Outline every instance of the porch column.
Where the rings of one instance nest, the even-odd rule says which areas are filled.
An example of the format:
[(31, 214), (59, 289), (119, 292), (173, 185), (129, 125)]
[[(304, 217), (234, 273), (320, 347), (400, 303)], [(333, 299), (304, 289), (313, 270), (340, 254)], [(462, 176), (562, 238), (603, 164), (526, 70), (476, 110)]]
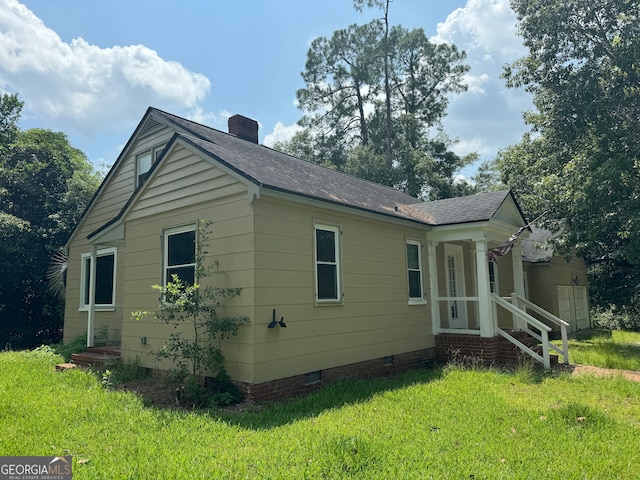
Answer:
[(524, 278), (522, 256), (522, 248), (519, 244), (515, 244), (511, 249), (513, 270), (514, 288), (514, 292), (523, 297), (525, 296)]
[(486, 337), (490, 338), (495, 336), (493, 313), (490, 297), (489, 275), (487, 253), (487, 242), (485, 238), (480, 240), (475, 240), (476, 250), (476, 262), (478, 303), (478, 307), (480, 330), (481, 337)]
[(438, 244), (435, 242), (428, 241), (427, 244), (429, 268), (429, 279), (430, 287), (431, 307), (432, 329), (433, 334), (436, 335), (440, 332), (441, 327), (439, 302), (436, 300), (438, 296), (438, 284), (437, 263), (436, 248)]
[(94, 347), (94, 335), (95, 313), (95, 299), (97, 255), (97, 245), (93, 244), (91, 246), (90, 268), (89, 289), (89, 304), (87, 324), (87, 347)]

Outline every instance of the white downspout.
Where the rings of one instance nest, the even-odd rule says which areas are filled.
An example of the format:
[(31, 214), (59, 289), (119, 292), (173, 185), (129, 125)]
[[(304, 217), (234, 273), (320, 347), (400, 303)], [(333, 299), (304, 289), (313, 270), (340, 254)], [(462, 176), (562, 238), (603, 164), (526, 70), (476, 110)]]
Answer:
[(97, 245), (93, 244), (91, 246), (90, 270), (89, 293), (89, 304), (87, 324), (87, 347), (94, 347), (94, 336), (95, 314), (95, 297), (97, 262)]

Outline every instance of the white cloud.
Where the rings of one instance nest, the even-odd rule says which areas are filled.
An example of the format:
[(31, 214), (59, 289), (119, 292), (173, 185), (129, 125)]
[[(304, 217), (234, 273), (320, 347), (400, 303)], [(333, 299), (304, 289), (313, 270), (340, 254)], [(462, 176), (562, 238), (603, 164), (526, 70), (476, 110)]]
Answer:
[(460, 156), (464, 156), (471, 153), (475, 152), (482, 156), (490, 152), (491, 147), (486, 144), (485, 140), (479, 137), (469, 137), (456, 143), (452, 145), (451, 150), (455, 153)]
[(199, 106), (195, 106), (189, 113), (185, 115), (188, 119), (201, 124), (210, 126), (218, 129), (222, 129), (226, 128), (227, 123), (232, 114), (226, 110), (223, 109), (219, 110), (217, 114), (212, 112), (206, 112)]
[(437, 24), (437, 34), (432, 40), (436, 42), (453, 43), (462, 47), (466, 50), (482, 51), (484, 61), (500, 61), (501, 57), (496, 60), (495, 55), (505, 58), (519, 57), (524, 51), (520, 39), (517, 35), (515, 14), (510, 7), (508, 0), (468, 0), (465, 8), (459, 8), (450, 14), (444, 22)]
[(487, 93), (485, 90), (484, 85), (490, 81), (490, 77), (487, 73), (483, 73), (479, 75), (475, 75), (469, 74), (465, 75), (464, 82), (468, 88), (467, 92), (475, 94), (479, 94), (483, 95)]
[(302, 127), (296, 124), (291, 125), (287, 126), (281, 122), (277, 122), (274, 128), (272, 133), (266, 135), (263, 141), (264, 145), (271, 147), (277, 142), (289, 141), (297, 132), (302, 130)]
[(451, 97), (447, 116), (444, 120), (445, 129), (452, 137), (460, 139), (453, 149), (459, 156), (476, 151), (482, 160), (494, 158), (499, 149), (518, 142), (523, 132), (527, 129), (522, 120), (521, 111), (531, 108), (531, 96), (520, 89), (507, 89), (501, 77), (503, 66), (516, 60), (527, 53), (517, 33), (515, 13), (511, 9), (508, 0), (467, 0), (466, 5), (453, 11), (444, 22), (437, 24), (437, 35), (430, 40), (440, 43), (453, 43), (467, 53), (466, 63), (471, 67), (465, 79), (468, 89), (466, 93)]
[(66, 43), (27, 8), (16, 0), (0, 0), (0, 90), (18, 93), (25, 102), (25, 108), (48, 120), (55, 119), (56, 123), (67, 125), (79, 131), (92, 132), (109, 122), (134, 123), (149, 105), (170, 109), (194, 109), (209, 91), (210, 83), (205, 76), (191, 72), (177, 62), (162, 59), (157, 52), (142, 45), (118, 46), (103, 48), (90, 44), (80, 37)]

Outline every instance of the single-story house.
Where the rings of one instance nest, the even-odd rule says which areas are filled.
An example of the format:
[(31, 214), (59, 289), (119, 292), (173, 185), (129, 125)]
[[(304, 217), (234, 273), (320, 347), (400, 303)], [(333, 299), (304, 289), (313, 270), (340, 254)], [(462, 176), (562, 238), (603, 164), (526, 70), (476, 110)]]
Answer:
[[(155, 369), (169, 369), (169, 363), (157, 363), (149, 353), (160, 348), (173, 328), (151, 319), (133, 320), (132, 311), (155, 309), (159, 297), (150, 285), (163, 284), (172, 272), (193, 272), (198, 221), (213, 221), (209, 250), (224, 272), (225, 286), (242, 288), (241, 294), (224, 304), (227, 314), (248, 316), (250, 323), (222, 345), (228, 372), (252, 399), (261, 400), (310, 391), (329, 380), (356, 375), (376, 375), (415, 367), (456, 352), (480, 356), (489, 363), (505, 357), (504, 341), (526, 352), (549, 367), (550, 357), (545, 335), (550, 329), (530, 314), (525, 292), (542, 292), (535, 269), (524, 267), (521, 243), (531, 232), (513, 194), (507, 190), (427, 203), (396, 190), (331, 170), (258, 144), (258, 123), (239, 114), (229, 118), (229, 134), (150, 107), (114, 164), (66, 244), (68, 256), (64, 341), (86, 334), (88, 348), (94, 345), (96, 332), (105, 332), (112, 343), (119, 345), (123, 359)], [(486, 254), (520, 230), (507, 253), (494, 262)], [(543, 352), (537, 353), (522, 340), (523, 330), (543, 341)], [(274, 313), (288, 328), (268, 328)]]

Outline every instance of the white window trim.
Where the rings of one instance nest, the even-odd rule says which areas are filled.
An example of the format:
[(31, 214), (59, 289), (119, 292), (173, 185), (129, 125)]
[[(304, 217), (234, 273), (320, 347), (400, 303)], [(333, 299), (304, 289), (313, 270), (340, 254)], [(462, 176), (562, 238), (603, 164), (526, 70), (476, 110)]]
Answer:
[(136, 188), (140, 185), (139, 179), (140, 175), (140, 168), (139, 159), (144, 156), (150, 154), (151, 160), (151, 164), (149, 170), (143, 173), (147, 173), (151, 170), (158, 159), (159, 155), (164, 149), (167, 145), (159, 145), (143, 152), (135, 156), (135, 169), (136, 173), (135, 178)]
[[(425, 291), (423, 263), (423, 246), (421, 241), (409, 239), (405, 239), (405, 257), (407, 262), (406, 266), (407, 274), (407, 291), (409, 296), (408, 305), (423, 305), (427, 303), (425, 296)], [(418, 248), (418, 264), (420, 277), (421, 295), (420, 297), (410, 297), (410, 291), (409, 268), (407, 254), (407, 245), (416, 245)], [(410, 270), (415, 272), (415, 269)]]
[[(198, 238), (196, 225), (191, 225), (187, 226), (179, 227), (164, 230), (163, 235), (163, 249), (162, 272), (162, 283), (163, 287), (166, 286), (167, 282), (166, 272), (169, 267), (168, 262), (168, 237), (172, 235), (188, 232), (196, 232), (195, 239), (196, 243), (198, 240)], [(193, 265), (194, 269), (196, 268), (195, 260), (193, 264), (185, 264), (181, 266), (189, 266)], [(173, 268), (177, 265), (172, 265)]]
[[(341, 247), (341, 230), (339, 226), (316, 223), (315, 222), (313, 232), (314, 281), (315, 293), (315, 302), (318, 304), (341, 304), (343, 300), (342, 284)], [(317, 256), (317, 231), (320, 230), (330, 231), (334, 233), (336, 261), (335, 260), (336, 270), (336, 276), (337, 298), (329, 299), (322, 299), (318, 298), (319, 289), (318, 286), (318, 266), (319, 264)], [(320, 264), (332, 264), (327, 262), (323, 262)]]
[(136, 188), (142, 183), (139, 181), (141, 173), (140, 170), (140, 159), (148, 155), (150, 156), (150, 162), (151, 164), (149, 168), (150, 169), (143, 173), (145, 174), (149, 172), (153, 166), (153, 150), (148, 150), (135, 156), (135, 167), (136, 173), (135, 178)]
[[(96, 257), (99, 257), (114, 254), (113, 284), (112, 299), (112, 304), (96, 304), (95, 307), (96, 311), (111, 311), (115, 310), (117, 279), (117, 265), (118, 261), (117, 256), (117, 247), (111, 247), (98, 250)], [(86, 252), (81, 254), (81, 266), (79, 311), (89, 311), (89, 304), (84, 304), (84, 299), (86, 295), (86, 286), (85, 277), (87, 273), (85, 265), (87, 259), (91, 259), (91, 252)]]

